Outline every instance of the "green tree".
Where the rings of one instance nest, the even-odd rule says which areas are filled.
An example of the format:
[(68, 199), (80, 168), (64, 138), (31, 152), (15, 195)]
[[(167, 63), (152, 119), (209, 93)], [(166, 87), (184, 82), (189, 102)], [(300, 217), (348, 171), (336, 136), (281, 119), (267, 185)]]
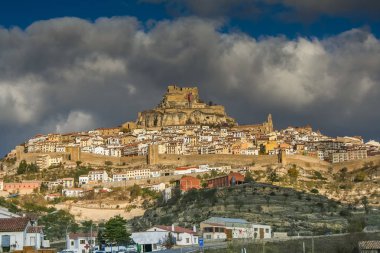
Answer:
[(122, 217), (119, 215), (109, 219), (105, 224), (104, 235), (103, 235), (105, 239), (108, 243), (116, 243), (120, 245), (126, 244), (129, 240), (129, 235), (126, 230), (126, 225), (127, 221)]
[(366, 214), (368, 214), (370, 210), (369, 207), (369, 202), (367, 196), (365, 196), (361, 199), (361, 203), (363, 204)]
[(248, 169), (247, 172), (245, 174), (245, 182), (250, 183), (254, 182), (254, 180), (252, 174)]
[(82, 232), (86, 233), (90, 233), (91, 231), (92, 229), (92, 231), (96, 230), (96, 224), (94, 224), (92, 220), (85, 220), (87, 221), (82, 221), (81, 224), (81, 228)]
[(169, 232), (164, 241), (164, 245), (167, 249), (171, 249), (175, 244), (175, 239), (171, 232)]
[(132, 201), (133, 200), (135, 199), (142, 194), (142, 190), (140, 186), (136, 184), (133, 185), (133, 186), (129, 188), (130, 193), (130, 197)]
[(66, 235), (66, 232), (75, 232), (76, 229), (74, 216), (67, 212), (63, 210), (58, 210), (60, 211), (55, 211), (52, 213), (48, 213), (47, 215), (43, 216), (39, 219), (39, 225), (43, 225), (45, 227), (44, 231), (46, 235), (47, 239), (52, 240), (60, 239), (64, 239)]
[(348, 225), (347, 230), (352, 233), (355, 232), (361, 232), (365, 228), (366, 224), (365, 218), (363, 217), (352, 217), (352, 218), (348, 220)]
[(28, 165), (27, 164), (25, 160), (22, 160), (19, 165), (17, 170), (17, 174), (22, 174), (26, 173)]
[(297, 179), (299, 175), (299, 172), (296, 167), (293, 167), (288, 170), (288, 175), (292, 181), (293, 182), (295, 182)]

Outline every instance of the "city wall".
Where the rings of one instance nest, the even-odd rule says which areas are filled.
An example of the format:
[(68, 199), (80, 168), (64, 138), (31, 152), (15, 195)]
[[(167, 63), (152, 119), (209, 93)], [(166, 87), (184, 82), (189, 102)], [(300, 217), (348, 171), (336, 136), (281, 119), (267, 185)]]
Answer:
[(157, 157), (157, 164), (168, 165), (176, 165), (180, 166), (191, 165), (212, 164), (216, 164), (241, 165), (251, 165), (254, 163), (277, 163), (277, 156), (259, 156), (237, 155), (216, 154), (194, 155), (178, 155), (159, 154)]

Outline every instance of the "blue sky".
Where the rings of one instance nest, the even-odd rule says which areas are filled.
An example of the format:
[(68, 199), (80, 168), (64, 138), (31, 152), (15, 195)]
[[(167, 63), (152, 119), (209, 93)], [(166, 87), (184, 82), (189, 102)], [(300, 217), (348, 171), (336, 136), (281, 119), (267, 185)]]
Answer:
[[(1, 2), (0, 17), (0, 25), (9, 28), (15, 26), (25, 28), (36, 21), (62, 17), (78, 17), (89, 20), (95, 20), (100, 17), (127, 16), (137, 17), (141, 21), (171, 19), (192, 15), (210, 18), (222, 18), (226, 20), (224, 29), (239, 30), (252, 36), (257, 37), (268, 35), (277, 35), (282, 34), (291, 38), (299, 36), (308, 36), (321, 38), (343, 32), (350, 29), (364, 27), (371, 30), (373, 34), (378, 36), (380, 32), (380, 18), (375, 16), (368, 8), (357, 12), (353, 9), (343, 13), (332, 14), (321, 11), (317, 11), (308, 17), (304, 17), (301, 13), (297, 13), (295, 9), (280, 3), (274, 4), (264, 4), (265, 1), (240, 1), (242, 8), (249, 2), (262, 2), (257, 4), (261, 9), (257, 12), (243, 14), (226, 11), (222, 13), (205, 12), (199, 13), (195, 10), (187, 10), (185, 5), (180, 7), (181, 11), (173, 10), (171, 2), (185, 3), (187, 1), (150, 1), (118, 0), (56, 0), (52, 1), (46, 0), (29, 1), (11, 0), (5, 0)], [(213, 2), (217, 5), (218, 0), (205, 0), (209, 2)], [(226, 6), (231, 7), (233, 3)], [(373, 11), (378, 12), (379, 8)], [(356, 2), (350, 0), (347, 2)]]
[(201, 99), (225, 105), (227, 112), (241, 124), (263, 122), (271, 112), (277, 129), (308, 124), (330, 136), (359, 135), (365, 138), (379, 140), (380, 102), (380, 1), (358, 0), (160, 0), (119, 1), (80, 0), (30, 1), (5, 0), (0, 3), (0, 156), (4, 155), (16, 145), (39, 133), (80, 131), (103, 127), (117, 126), (126, 121), (135, 120), (138, 112), (157, 106), (168, 84), (199, 86)]

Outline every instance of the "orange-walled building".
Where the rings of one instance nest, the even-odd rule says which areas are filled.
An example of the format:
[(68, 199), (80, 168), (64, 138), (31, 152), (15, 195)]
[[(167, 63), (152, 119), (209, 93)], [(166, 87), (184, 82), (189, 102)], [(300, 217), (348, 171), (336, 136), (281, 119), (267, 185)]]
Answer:
[(230, 185), (235, 185), (244, 183), (244, 181), (245, 177), (242, 174), (234, 172), (231, 172), (229, 175), (218, 177), (210, 179), (207, 180), (208, 188), (227, 187), (232, 186)]
[(185, 176), (180, 179), (180, 190), (183, 191), (187, 191), (191, 189), (200, 189), (201, 187), (201, 180), (195, 177), (187, 176)]
[(3, 185), (3, 189), (4, 191), (13, 192), (18, 192), (22, 194), (25, 193), (32, 193), (36, 188), (37, 190), (40, 188), (41, 184), (41, 182), (37, 181), (23, 181), (25, 182), (17, 183), (18, 182), (10, 183), (4, 183)]

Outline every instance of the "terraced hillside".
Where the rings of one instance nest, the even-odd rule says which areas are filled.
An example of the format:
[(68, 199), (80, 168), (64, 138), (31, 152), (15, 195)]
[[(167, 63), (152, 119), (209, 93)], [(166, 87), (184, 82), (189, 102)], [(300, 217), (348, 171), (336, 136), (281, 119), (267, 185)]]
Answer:
[(178, 192), (174, 194), (174, 197), (168, 202), (146, 211), (143, 217), (133, 219), (130, 222), (134, 229), (143, 229), (154, 224), (164, 224), (168, 225), (173, 223), (190, 227), (212, 216), (217, 216), (243, 218), (253, 222), (268, 224), (272, 225), (275, 231), (290, 231), (295, 233), (302, 232), (308, 233), (312, 232), (321, 234), (329, 231), (334, 232), (346, 231), (348, 229), (355, 229), (349, 227), (349, 223), (353, 223), (360, 227), (365, 223), (355, 222), (350, 222), (352, 218), (352, 209), (337, 202), (320, 195), (302, 192), (298, 192), (290, 188), (283, 188), (273, 185), (257, 183), (250, 183), (229, 188), (212, 189), (192, 190), (183, 195)]

